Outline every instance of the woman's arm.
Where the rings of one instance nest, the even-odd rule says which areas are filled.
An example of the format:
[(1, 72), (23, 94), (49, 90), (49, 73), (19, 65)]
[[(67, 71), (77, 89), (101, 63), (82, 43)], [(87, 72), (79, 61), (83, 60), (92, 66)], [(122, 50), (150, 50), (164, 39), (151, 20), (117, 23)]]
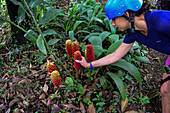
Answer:
[[(91, 62), (93, 67), (97, 67), (111, 64), (118, 61), (119, 60), (126, 54), (128, 54), (126, 53), (130, 50), (134, 43), (128, 44), (122, 43), (115, 52), (112, 53), (106, 56), (95, 61)], [(90, 64), (86, 62), (85, 58), (83, 58), (82, 61), (77, 61), (76, 59), (76, 62), (78, 62), (83, 66), (86, 68), (90, 68)]]

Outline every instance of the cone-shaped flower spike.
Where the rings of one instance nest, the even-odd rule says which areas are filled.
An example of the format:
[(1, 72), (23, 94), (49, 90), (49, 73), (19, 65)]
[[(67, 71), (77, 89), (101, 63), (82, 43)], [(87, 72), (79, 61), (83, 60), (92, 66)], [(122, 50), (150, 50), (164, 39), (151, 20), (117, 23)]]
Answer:
[(69, 55), (69, 57), (72, 57), (72, 41), (70, 40), (66, 40), (65, 47), (66, 47), (67, 55)]
[(54, 62), (51, 62), (47, 61), (47, 63), (46, 67), (48, 72), (51, 73), (56, 70), (57, 70), (56, 66), (55, 66)]
[(79, 51), (79, 46), (77, 41), (76, 41), (72, 43), (72, 55), (74, 59), (74, 52)]
[(94, 50), (92, 45), (90, 44), (88, 44), (85, 51), (85, 56), (88, 62), (91, 62), (95, 60)]
[(80, 70), (82, 66), (81, 64), (76, 62), (75, 60), (82, 60), (82, 56), (80, 51), (76, 51), (74, 54), (74, 66), (75, 70)]
[(52, 82), (54, 86), (59, 87), (61, 84), (61, 78), (58, 71), (53, 71), (51, 74), (51, 76)]

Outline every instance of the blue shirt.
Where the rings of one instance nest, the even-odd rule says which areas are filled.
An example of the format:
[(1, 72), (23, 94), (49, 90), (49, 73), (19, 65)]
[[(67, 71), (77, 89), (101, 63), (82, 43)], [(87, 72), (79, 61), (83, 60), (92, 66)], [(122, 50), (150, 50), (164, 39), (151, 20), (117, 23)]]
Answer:
[(133, 43), (135, 41), (141, 42), (143, 44), (153, 49), (166, 54), (170, 55), (170, 11), (161, 10), (157, 10), (155, 11), (149, 12), (144, 15), (147, 26), (148, 32), (147, 36), (142, 35), (139, 31), (137, 31), (134, 33), (133, 33), (126, 35), (123, 42), (127, 44)]

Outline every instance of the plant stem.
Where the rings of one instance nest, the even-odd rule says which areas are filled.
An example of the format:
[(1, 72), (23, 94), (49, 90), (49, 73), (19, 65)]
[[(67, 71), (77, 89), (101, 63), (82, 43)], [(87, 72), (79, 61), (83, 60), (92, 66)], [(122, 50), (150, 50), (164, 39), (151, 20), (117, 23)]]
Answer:
[(61, 96), (62, 101), (63, 100), (66, 100), (66, 98), (64, 97), (62, 92), (60, 88), (58, 86), (57, 88)]
[(21, 30), (26, 33), (27, 31), (23, 28), (11, 21), (1, 16), (2, 19), (6, 21), (15, 26)]
[(76, 70), (76, 85), (78, 88), (78, 71), (80, 70)]
[[(57, 56), (52, 53), (46, 40), (44, 37), (42, 32), (40, 28), (38, 23), (37, 23), (33, 14), (25, 0), (24, 0), (24, 4), (25, 4), (29, 12), (30, 13), (33, 20), (37, 28), (39, 33), (40, 33), (41, 38), (44, 40), (46, 48), (48, 49), (46, 50), (58, 60), (56, 61), (60, 61), (59, 62), (64, 68), (71, 77), (71, 74), (70, 73), (59, 59)], [(60, 74), (61, 75), (62, 75), (60, 70), (59, 69), (58, 65), (55, 64)], [(54, 63), (55, 63), (55, 62), (54, 61)]]
[(73, 64), (73, 60), (74, 59), (70, 58), (71, 62), (72, 74), (73, 78), (74, 76), (74, 71)]

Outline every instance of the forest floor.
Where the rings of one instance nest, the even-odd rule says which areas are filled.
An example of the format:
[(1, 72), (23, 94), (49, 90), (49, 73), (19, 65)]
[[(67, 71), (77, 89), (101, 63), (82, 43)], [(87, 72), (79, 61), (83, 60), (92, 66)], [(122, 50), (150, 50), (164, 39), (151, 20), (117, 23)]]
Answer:
[[(43, 70), (39, 70), (40, 66), (38, 62), (36, 60), (36, 54), (38, 54), (36, 50), (34, 51), (35, 50), (30, 51), (30, 50), (21, 52), (24, 54), (18, 54), (18, 59), (12, 60), (14, 55), (18, 50), (16, 49), (11, 53), (10, 54), (8, 48), (5, 49), (0, 51), (0, 60), (2, 61), (7, 59), (8, 63), (11, 62), (10, 67), (6, 62), (2, 62), (0, 65), (1, 65), (0, 69), (3, 69), (3, 72), (0, 72), (0, 88), (1, 86), (0, 93), (1, 94), (0, 101), (0, 112), (4, 112), (8, 113), (16, 111), (20, 109), (19, 113), (20, 112), (22, 112), (22, 105), (26, 106), (27, 110), (26, 108), (27, 113), (29, 113), (29, 111), (33, 112), (32, 109), (34, 109), (40, 112), (42, 111), (49, 112), (52, 108), (55, 112), (59, 109), (54, 109), (53, 108), (57, 108), (54, 103), (55, 102), (49, 98), (54, 94), (54, 89), (50, 82), (50, 78), (44, 70), (45, 70), (44, 66), (46, 65), (41, 64), (41, 69)], [(151, 63), (144, 64), (141, 68), (146, 71), (141, 72), (142, 77), (146, 77), (144, 76), (150, 77), (150, 81), (148, 85), (152, 86), (155, 91), (160, 92), (160, 86), (159, 81), (160, 81), (162, 77), (162, 73), (161, 69), (164, 65), (167, 57), (167, 55), (161, 53), (149, 48), (145, 47), (145, 48), (148, 52), (147, 57), (149, 58), (150, 62)], [(145, 105), (146, 111), (148, 113), (161, 113), (161, 96), (159, 93), (157, 96), (152, 98), (150, 101), (150, 103)], [(23, 70), (29, 76), (25, 76), (22, 71), (14, 74), (11, 73), (16, 69), (21, 70)], [(31, 63), (30, 65), (25, 65), (28, 62), (33, 62), (35, 67), (31, 67)], [(106, 0), (97, 0), (99, 1), (103, 4), (104, 4)], [(74, 107), (74, 109), (79, 109), (74, 106), (68, 106), (67, 104), (67, 107)], [(31, 54), (35, 54), (34, 58), (32, 58)], [(28, 61), (28, 59), (32, 59), (32, 61)], [(48, 108), (45, 110), (44, 106)], [(135, 110), (135, 106), (134, 104), (134, 109), (132, 110)], [(13, 66), (12, 68), (11, 66), (12, 64)], [(67, 6), (67, 2), (66, 5), (64, 6)], [(39, 110), (36, 109), (39, 108)], [(32, 70), (27, 70), (30, 69)], [(4, 79), (7, 78), (9, 79)]]

